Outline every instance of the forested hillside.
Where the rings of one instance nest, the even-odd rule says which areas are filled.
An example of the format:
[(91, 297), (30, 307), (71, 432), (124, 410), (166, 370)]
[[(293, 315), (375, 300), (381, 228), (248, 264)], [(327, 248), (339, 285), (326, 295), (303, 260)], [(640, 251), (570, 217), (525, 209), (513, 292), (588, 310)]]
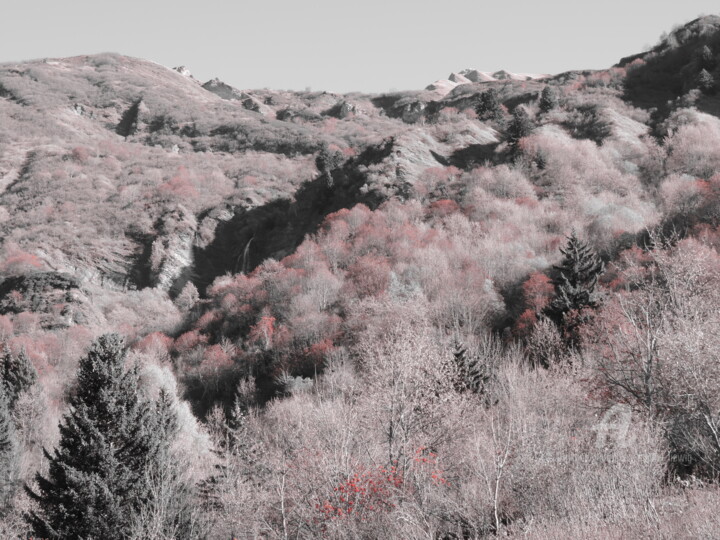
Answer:
[(189, 72), (111, 53), (0, 65), (0, 537), (81, 539), (400, 538), (471, 539), (492, 536), (544, 538), (712, 537), (720, 527), (720, 60), (720, 17), (708, 16), (676, 29), (651, 50), (622, 59), (614, 68), (537, 77), (467, 71), (421, 90), (374, 95), (236, 89), (216, 79), (201, 84)]

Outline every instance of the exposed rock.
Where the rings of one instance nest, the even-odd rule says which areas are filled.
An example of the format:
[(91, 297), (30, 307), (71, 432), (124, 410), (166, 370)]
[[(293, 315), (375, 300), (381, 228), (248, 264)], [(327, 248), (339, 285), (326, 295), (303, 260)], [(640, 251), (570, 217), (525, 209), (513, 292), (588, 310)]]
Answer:
[(166, 214), (161, 218), (158, 228), (158, 236), (152, 243), (150, 259), (150, 279), (153, 286), (165, 291), (180, 291), (189, 278), (189, 273), (193, 264), (193, 244), (197, 229), (197, 222), (194, 215), (183, 206), (179, 204), (175, 210)]
[(237, 89), (225, 83), (217, 78), (215, 78), (202, 85), (204, 89), (215, 94), (223, 99), (230, 100), (243, 100), (243, 93)]
[(265, 115), (270, 115), (274, 114), (274, 110), (266, 104), (262, 102), (254, 96), (245, 92), (241, 92), (242, 105), (245, 109)]
[(415, 101), (405, 105), (403, 109), (402, 116), (403, 121), (407, 123), (413, 123), (417, 121), (421, 118), (426, 107), (426, 104), (420, 101)]
[(351, 115), (364, 114), (364, 111), (356, 105), (345, 100), (341, 100), (332, 107), (322, 113), (323, 115), (330, 116), (340, 119), (348, 118)]
[(189, 69), (185, 66), (177, 66), (179, 67), (175, 67), (172, 69), (185, 77), (195, 80), (195, 79)]

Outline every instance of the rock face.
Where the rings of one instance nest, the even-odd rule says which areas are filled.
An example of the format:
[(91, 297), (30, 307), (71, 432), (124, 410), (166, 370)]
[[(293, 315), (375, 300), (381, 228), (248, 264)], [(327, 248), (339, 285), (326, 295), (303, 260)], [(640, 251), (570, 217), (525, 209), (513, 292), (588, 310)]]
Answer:
[(215, 94), (220, 97), (227, 100), (243, 100), (243, 93), (237, 89), (225, 83), (217, 78), (215, 78), (202, 85), (204, 89)]
[(362, 109), (355, 104), (345, 100), (341, 100), (332, 107), (321, 114), (341, 119), (347, 118), (352, 115), (362, 114), (366, 113)]
[(179, 66), (172, 69), (185, 77), (195, 80), (192, 74), (189, 69), (185, 66)]
[(197, 222), (194, 215), (180, 204), (175, 210), (166, 214), (162, 217), (158, 227), (158, 237), (152, 242), (150, 261), (151, 285), (167, 292), (179, 292), (188, 280), (193, 263), (193, 243), (195, 239), (197, 228)]
[(89, 301), (86, 295), (81, 289), (78, 280), (68, 274), (53, 272), (40, 272), (32, 274), (6, 277), (0, 284), (0, 314), (31, 312), (39, 315), (39, 324), (46, 329), (70, 326), (74, 324), (86, 324), (88, 319), (85, 306)]

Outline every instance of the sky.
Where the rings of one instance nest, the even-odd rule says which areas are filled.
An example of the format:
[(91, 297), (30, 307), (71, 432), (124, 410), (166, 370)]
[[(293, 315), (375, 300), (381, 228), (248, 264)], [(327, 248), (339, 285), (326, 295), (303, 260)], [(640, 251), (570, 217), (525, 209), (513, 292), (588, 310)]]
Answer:
[(702, 14), (720, 14), (718, 0), (557, 0), (496, 0), (443, 0), (430, 3), (419, 0), (309, 0), (201, 0), (124, 0), (0, 0), (2, 27), (0, 34), (0, 63), (111, 52), (147, 59), (171, 67), (184, 65), (202, 82), (216, 77), (240, 89), (267, 88), (276, 89), (381, 92), (392, 90), (418, 89), (461, 69), (539, 73), (558, 73), (574, 69), (601, 69), (657, 43), (661, 34)]

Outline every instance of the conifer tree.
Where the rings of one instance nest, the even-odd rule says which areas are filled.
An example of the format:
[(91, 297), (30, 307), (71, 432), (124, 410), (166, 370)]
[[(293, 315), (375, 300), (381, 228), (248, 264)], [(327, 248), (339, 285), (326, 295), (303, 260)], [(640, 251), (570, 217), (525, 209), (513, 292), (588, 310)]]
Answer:
[(698, 60), (701, 68), (708, 70), (713, 70), (716, 66), (716, 60), (711, 48), (707, 45), (704, 45), (700, 50), (698, 54)]
[(513, 110), (513, 119), (508, 128), (507, 135), (507, 139), (513, 150), (517, 149), (518, 142), (523, 138), (531, 134), (534, 130), (534, 126), (532, 121), (529, 116), (525, 107), (519, 106)]
[(115, 334), (109, 334), (98, 339), (80, 362), (77, 379), (77, 389), (70, 399), (70, 408), (60, 425), (60, 442), (52, 453), (44, 451), (49, 462), (48, 477), (36, 473), (37, 491), (27, 487), (28, 494), (38, 502), (38, 511), (30, 512), (26, 517), (36, 536), (57, 539), (84, 539), (127, 538), (134, 518), (141, 504), (150, 497), (146, 477), (157, 456), (157, 438), (152, 435), (155, 428), (149, 407), (140, 398), (138, 391), (138, 375), (136, 369), (125, 371), (124, 366), (125, 352), (122, 338)]
[(552, 86), (545, 86), (542, 91), (539, 102), (539, 107), (542, 112), (546, 113), (558, 107), (559, 103), (559, 99), (556, 88)]
[(489, 380), (489, 376), (477, 358), (469, 354), (466, 347), (458, 341), (455, 345), (453, 353), (456, 371), (455, 389), (459, 392), (469, 391), (473, 393), (480, 394), (484, 391), (485, 386)]
[(0, 386), (0, 517), (4, 514), (15, 491), (18, 475), (18, 446), (15, 431), (14, 422), (9, 408), (6, 394), (3, 388)]
[(10, 410), (13, 410), (20, 394), (33, 386), (37, 380), (37, 372), (23, 349), (17, 356), (12, 354), (6, 341), (3, 346), (2, 356), (0, 358), (0, 378), (2, 381)]
[(490, 88), (489, 90), (485, 91), (480, 94), (480, 101), (476, 108), (477, 113), (479, 118), (483, 120), (492, 120), (500, 122), (503, 120), (503, 112), (498, 92), (495, 88)]
[(698, 75), (696, 80), (697, 86), (702, 92), (706, 94), (710, 94), (714, 93), (715, 89), (715, 82), (714, 78), (706, 69), (702, 69)]
[(604, 264), (593, 250), (585, 243), (578, 239), (574, 230), (568, 239), (566, 246), (560, 250), (564, 257), (560, 265), (553, 268), (558, 272), (558, 277), (552, 281), (555, 288), (555, 296), (545, 310), (545, 314), (558, 325), (570, 345), (577, 345), (577, 337), (575, 331), (582, 321), (575, 317), (587, 308), (598, 308), (599, 302), (595, 289), (598, 278), (604, 270)]

